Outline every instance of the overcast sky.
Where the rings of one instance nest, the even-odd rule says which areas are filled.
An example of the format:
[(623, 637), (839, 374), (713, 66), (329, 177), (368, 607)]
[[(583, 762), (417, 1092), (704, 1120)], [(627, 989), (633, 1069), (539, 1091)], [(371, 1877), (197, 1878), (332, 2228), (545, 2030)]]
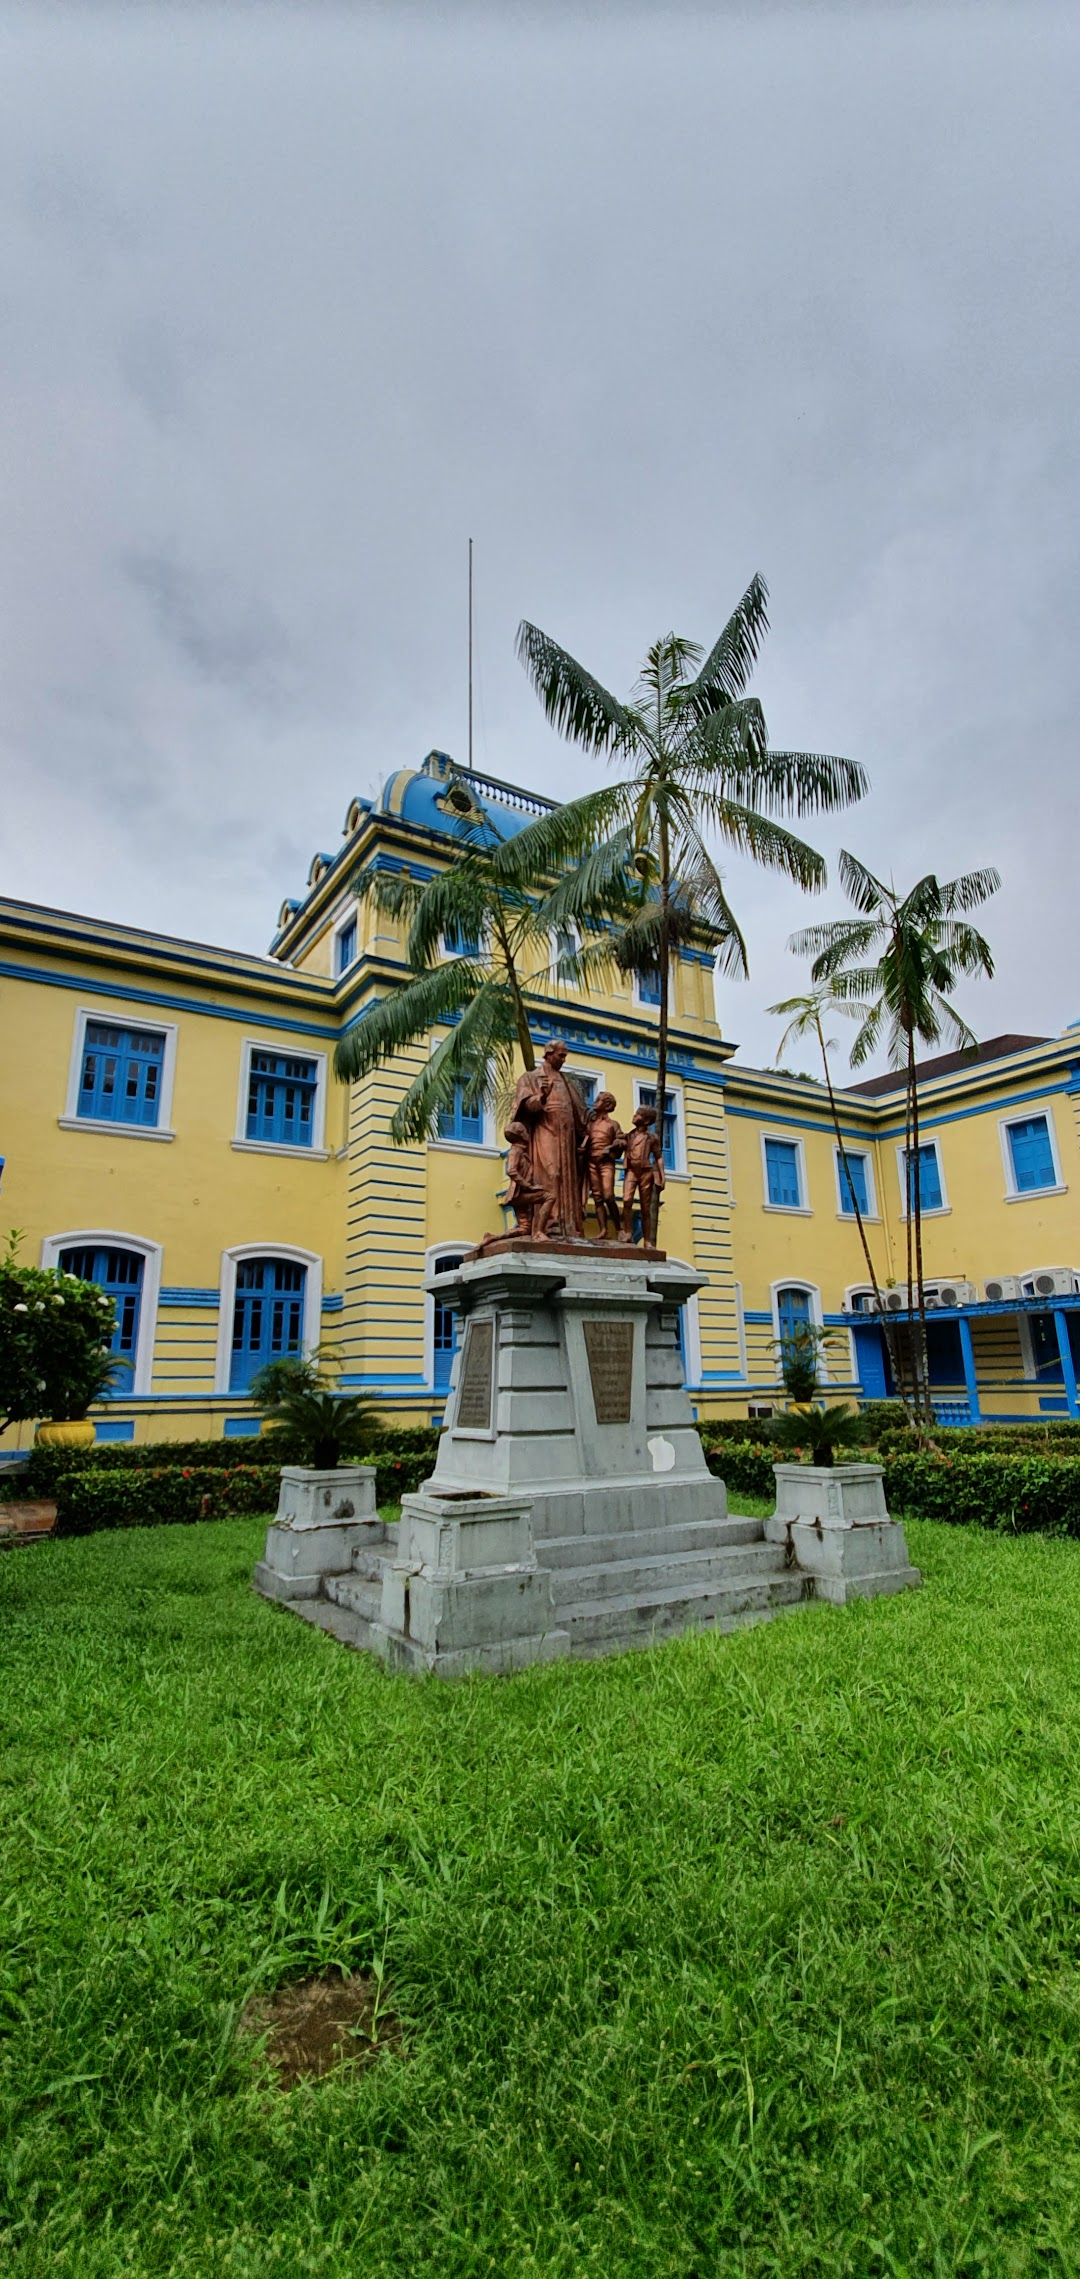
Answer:
[[(0, 6), (0, 250), (4, 331), (0, 481), (0, 893), (264, 951), (283, 895), (301, 893), (312, 851), (338, 847), (347, 802), (437, 745), (465, 757), (467, 537), (476, 539), (477, 765), (561, 797), (604, 775), (552, 736), (513, 654), (517, 620), (531, 616), (622, 692), (650, 640), (670, 628), (710, 642), (755, 569), (770, 582), (773, 625), (756, 678), (774, 742), (851, 754), (868, 766), (874, 791), (861, 808), (806, 833), (898, 878), (996, 863), (1005, 885), (986, 915), (999, 973), (963, 999), (978, 1030), (1050, 1033), (1080, 1014), (1074, 955), (1077, 904), (1078, 308), (1080, 10), (1018, 4), (636, 8), (211, 6), (46, 9)], [(801, 984), (786, 934), (844, 906), (837, 888), (812, 902), (732, 860), (727, 881), (751, 943), (751, 981), (718, 987), (719, 1017), (752, 1061), (771, 1059), (778, 1029), (764, 1008)]]

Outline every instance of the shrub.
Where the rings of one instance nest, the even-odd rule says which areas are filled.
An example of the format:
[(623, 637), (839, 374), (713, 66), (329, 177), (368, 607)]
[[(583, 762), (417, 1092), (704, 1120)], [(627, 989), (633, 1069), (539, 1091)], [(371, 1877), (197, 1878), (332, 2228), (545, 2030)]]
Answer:
[(772, 1496), (775, 1486), (773, 1467), (777, 1459), (777, 1450), (772, 1447), (728, 1440), (719, 1444), (709, 1443), (705, 1448), (706, 1459), (711, 1473), (723, 1480), (730, 1491), (762, 1497)]
[[(304, 1462), (302, 1450), (290, 1435), (275, 1429), (267, 1434), (192, 1442), (105, 1443), (83, 1450), (46, 1447), (32, 1448), (27, 1466), (8, 1480), (0, 1479), (0, 1500), (25, 1496), (52, 1497), (60, 1479), (80, 1470), (127, 1472), (178, 1468), (228, 1470), (246, 1466)], [(368, 1453), (356, 1460), (376, 1463), (380, 1474), (399, 1482), (396, 1466), (401, 1463), (406, 1491), (428, 1476), (434, 1463), (440, 1434), (431, 1428), (409, 1428), (375, 1437)]]
[(83, 1534), (107, 1528), (190, 1523), (232, 1515), (271, 1512), (276, 1507), (279, 1488), (279, 1468), (266, 1466), (236, 1466), (229, 1470), (172, 1466), (151, 1470), (85, 1469), (64, 1475), (56, 1485), (57, 1516), (56, 1533), (63, 1535)]
[(6, 1255), (0, 1258), (0, 1427), (32, 1418), (61, 1419), (83, 1417), (113, 1371), (107, 1353), (115, 1324), (114, 1303), (96, 1285), (59, 1271), (20, 1267), (15, 1260), (17, 1237), (13, 1232)]
[(912, 1452), (890, 1455), (885, 1464), (885, 1494), (891, 1511), (929, 1519), (979, 1525), (997, 1530), (1080, 1536), (1080, 1460), (1066, 1456), (1001, 1455), (977, 1452), (936, 1457)]

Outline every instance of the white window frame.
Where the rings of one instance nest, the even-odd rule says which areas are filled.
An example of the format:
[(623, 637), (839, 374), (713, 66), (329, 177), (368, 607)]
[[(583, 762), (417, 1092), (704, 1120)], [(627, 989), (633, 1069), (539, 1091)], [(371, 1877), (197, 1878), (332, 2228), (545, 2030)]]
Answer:
[[(1067, 1184), (1062, 1180), (1061, 1166), (1054, 1115), (1048, 1102), (1041, 1111), (1037, 1107), (1031, 1115), (1014, 1115), (1002, 1117), (997, 1121), (1005, 1176), (1005, 1200), (1009, 1202), (1023, 1202), (1037, 1200), (1048, 1195), (1061, 1194), (1067, 1192)], [(1043, 1187), (1021, 1190), (1017, 1187), (1009, 1135), (1012, 1126), (1031, 1121), (1041, 1114), (1047, 1128), (1054, 1174), (1054, 1183)]]
[[(874, 1294), (873, 1287), (863, 1279), (855, 1284), (846, 1286), (843, 1298), (843, 1310), (852, 1312), (852, 1318), (860, 1321), (867, 1320), (880, 1323), (883, 1317), (873, 1305), (867, 1309), (853, 1309), (851, 1302), (854, 1296), (866, 1294), (873, 1298)], [(878, 1286), (884, 1295), (884, 1288), (880, 1283)]]
[[(798, 1135), (779, 1127), (764, 1127), (760, 1132), (763, 1209), (776, 1214), (792, 1216), (813, 1216), (812, 1208), (807, 1199), (809, 1194), (805, 1145)], [(799, 1192), (802, 1199), (798, 1205), (774, 1204), (769, 1199), (768, 1168), (766, 1143), (770, 1139), (796, 1149)], [(795, 1280), (781, 1286), (803, 1286)]]
[(739, 1373), (743, 1382), (748, 1382), (749, 1377), (743, 1283), (735, 1280), (734, 1288), (739, 1365)]
[[(664, 1090), (672, 1099), (675, 1121), (675, 1169), (670, 1169), (665, 1165), (665, 1179), (680, 1181), (688, 1178), (686, 1166), (685, 1104), (683, 1085), (669, 1074)], [(654, 1073), (633, 1077), (633, 1105), (635, 1113), (642, 1104), (641, 1096), (642, 1090), (652, 1091), (657, 1099), (648, 1105), (655, 1105), (659, 1098), (659, 1090)], [(662, 1128), (660, 1122), (661, 1108), (658, 1112), (657, 1130), (662, 1140)]]
[(424, 1259), (425, 1305), (424, 1334), (424, 1379), (426, 1388), (434, 1398), (449, 1398), (449, 1387), (444, 1395), (436, 1392), (434, 1380), (434, 1326), (435, 1292), (426, 1288), (429, 1277), (434, 1275), (437, 1261), (448, 1256), (456, 1256), (464, 1260), (469, 1254), (469, 1242), (460, 1240), (446, 1241), (427, 1247)]
[[(276, 1036), (246, 1036), (241, 1041), (236, 1130), (231, 1145), (237, 1151), (319, 1161), (327, 1161), (329, 1152), (325, 1146), (325, 1124), (327, 1085), (327, 1056), (304, 1043), (293, 1045)], [(247, 1105), (250, 1076), (251, 1051), (284, 1052), (313, 1061), (316, 1069), (316, 1087), (312, 1119), (312, 1145), (308, 1147), (273, 1141), (252, 1140), (246, 1137)]]
[(575, 947), (574, 955), (580, 954), (582, 940), (580, 927), (571, 919), (563, 922), (562, 928), (552, 928), (549, 936), (550, 948), (550, 961), (552, 969), (552, 980), (555, 987), (565, 989), (575, 985), (559, 979), (556, 970), (560, 955), (558, 937), (560, 930), (572, 936)]
[[(334, 922), (331, 931), (331, 980), (336, 982), (345, 978), (346, 974), (351, 973), (361, 957), (360, 931), (360, 901), (355, 897)], [(357, 928), (357, 946), (355, 955), (347, 967), (339, 969), (337, 961), (337, 948), (339, 937), (354, 920)]]
[(834, 1142), (833, 1146), (835, 1179), (837, 1196), (837, 1217), (845, 1223), (858, 1226), (854, 1211), (848, 1212), (843, 1209), (843, 1189), (841, 1169), (841, 1152), (846, 1156), (861, 1156), (866, 1166), (868, 1207), (862, 1214), (864, 1224), (880, 1223), (880, 1214), (878, 1209), (872, 1150), (868, 1144), (846, 1145), (842, 1151)]
[(214, 1393), (240, 1401), (251, 1397), (245, 1392), (232, 1390), (229, 1385), (238, 1264), (251, 1258), (267, 1258), (299, 1263), (306, 1268), (302, 1341), (302, 1356), (307, 1357), (320, 1342), (323, 1281), (323, 1260), (320, 1254), (274, 1241), (263, 1241), (234, 1246), (222, 1252), (220, 1283), (219, 1325), (215, 1362)]
[[(146, 1015), (144, 1008), (115, 1001), (105, 1006), (87, 1004), (76, 1007), (72, 1049), (64, 1111), (57, 1119), (60, 1129), (108, 1134), (167, 1143), (176, 1137), (171, 1121), (177, 1046), (178, 1024)], [(160, 1034), (165, 1038), (159, 1099), (159, 1122), (153, 1126), (141, 1126), (111, 1119), (79, 1116), (78, 1109), (87, 1024), (94, 1020)]]
[[(770, 1284), (770, 1309), (772, 1321), (774, 1350), (776, 1355), (776, 1375), (778, 1384), (784, 1384), (779, 1348), (780, 1342), (779, 1312), (778, 1299), (781, 1290), (794, 1289), (804, 1291), (810, 1299), (810, 1321), (815, 1328), (823, 1330), (825, 1325), (820, 1287), (795, 1274), (788, 1273)], [(817, 1382), (819, 1386), (829, 1382), (824, 1356), (818, 1355)], [(783, 1206), (772, 1206), (777, 1210)]]
[[(920, 1135), (919, 1148), (932, 1146), (936, 1152), (939, 1183), (942, 1199), (941, 1205), (932, 1207), (922, 1206), (921, 1219), (946, 1215), (951, 1211), (945, 1179), (943, 1159), (940, 1140), (934, 1135)], [(908, 1151), (905, 1143), (897, 1143), (896, 1148), (897, 1171), (900, 1201), (900, 1217), (905, 1223), (908, 1217), (907, 1204), (907, 1183), (905, 1175), (905, 1158)]]
[(71, 1230), (44, 1238), (41, 1247), (41, 1266), (47, 1269), (57, 1269), (61, 1252), (71, 1247), (100, 1246), (131, 1251), (141, 1256), (144, 1262), (140, 1298), (139, 1324), (129, 1398), (144, 1398), (150, 1395), (162, 1271), (163, 1245), (147, 1239), (113, 1229), (83, 1228)]
[(681, 1308), (684, 1325), (686, 1387), (688, 1391), (702, 1391), (702, 1365), (699, 1302), (697, 1293), (692, 1293), (683, 1303)]
[(564, 1065), (562, 1072), (565, 1076), (576, 1079), (583, 1083), (592, 1082), (594, 1086), (594, 1097), (602, 1091), (613, 1091), (613, 1087), (608, 1081), (601, 1070), (581, 1066), (568, 1060)]

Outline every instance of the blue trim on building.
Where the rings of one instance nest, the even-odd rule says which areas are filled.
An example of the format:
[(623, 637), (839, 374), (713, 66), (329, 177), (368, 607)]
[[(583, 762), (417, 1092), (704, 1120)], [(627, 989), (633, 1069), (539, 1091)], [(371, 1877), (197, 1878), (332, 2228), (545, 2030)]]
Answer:
[(344, 1294), (331, 1294), (322, 1298), (321, 1311), (325, 1314), (342, 1312), (344, 1305)]
[(176, 1286), (163, 1286), (159, 1292), (158, 1301), (159, 1307), (188, 1307), (217, 1309), (220, 1302), (220, 1290), (216, 1288), (204, 1288)]
[[(74, 976), (0, 960), (0, 975), (80, 992), (90, 996), (104, 996), (128, 1003), (150, 1004), (165, 1009), (185, 1012), (250, 1025), (255, 1017), (250, 1007), (235, 1010), (221, 1005), (130, 985), (121, 985), (82, 975)], [(257, 1017), (260, 1026), (336, 1041), (340, 1029), (322, 1026), (315, 1021), (291, 1020), (274, 1012), (266, 1013), (260, 1010)]]

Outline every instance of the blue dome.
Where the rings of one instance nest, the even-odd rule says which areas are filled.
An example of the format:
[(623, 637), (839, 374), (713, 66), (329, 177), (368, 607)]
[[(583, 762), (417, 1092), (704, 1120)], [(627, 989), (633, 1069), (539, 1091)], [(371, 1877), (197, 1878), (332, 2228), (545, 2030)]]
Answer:
[[(451, 838), (464, 838), (468, 830), (468, 818), (455, 813), (446, 796), (454, 779), (462, 783), (480, 811), (492, 824), (492, 837), (507, 838), (518, 834), (540, 815), (549, 811), (555, 803), (457, 767), (449, 755), (432, 751), (419, 771), (400, 769), (386, 781), (377, 804), (380, 813), (398, 816), (404, 821)], [(499, 799), (498, 791), (509, 795)]]

